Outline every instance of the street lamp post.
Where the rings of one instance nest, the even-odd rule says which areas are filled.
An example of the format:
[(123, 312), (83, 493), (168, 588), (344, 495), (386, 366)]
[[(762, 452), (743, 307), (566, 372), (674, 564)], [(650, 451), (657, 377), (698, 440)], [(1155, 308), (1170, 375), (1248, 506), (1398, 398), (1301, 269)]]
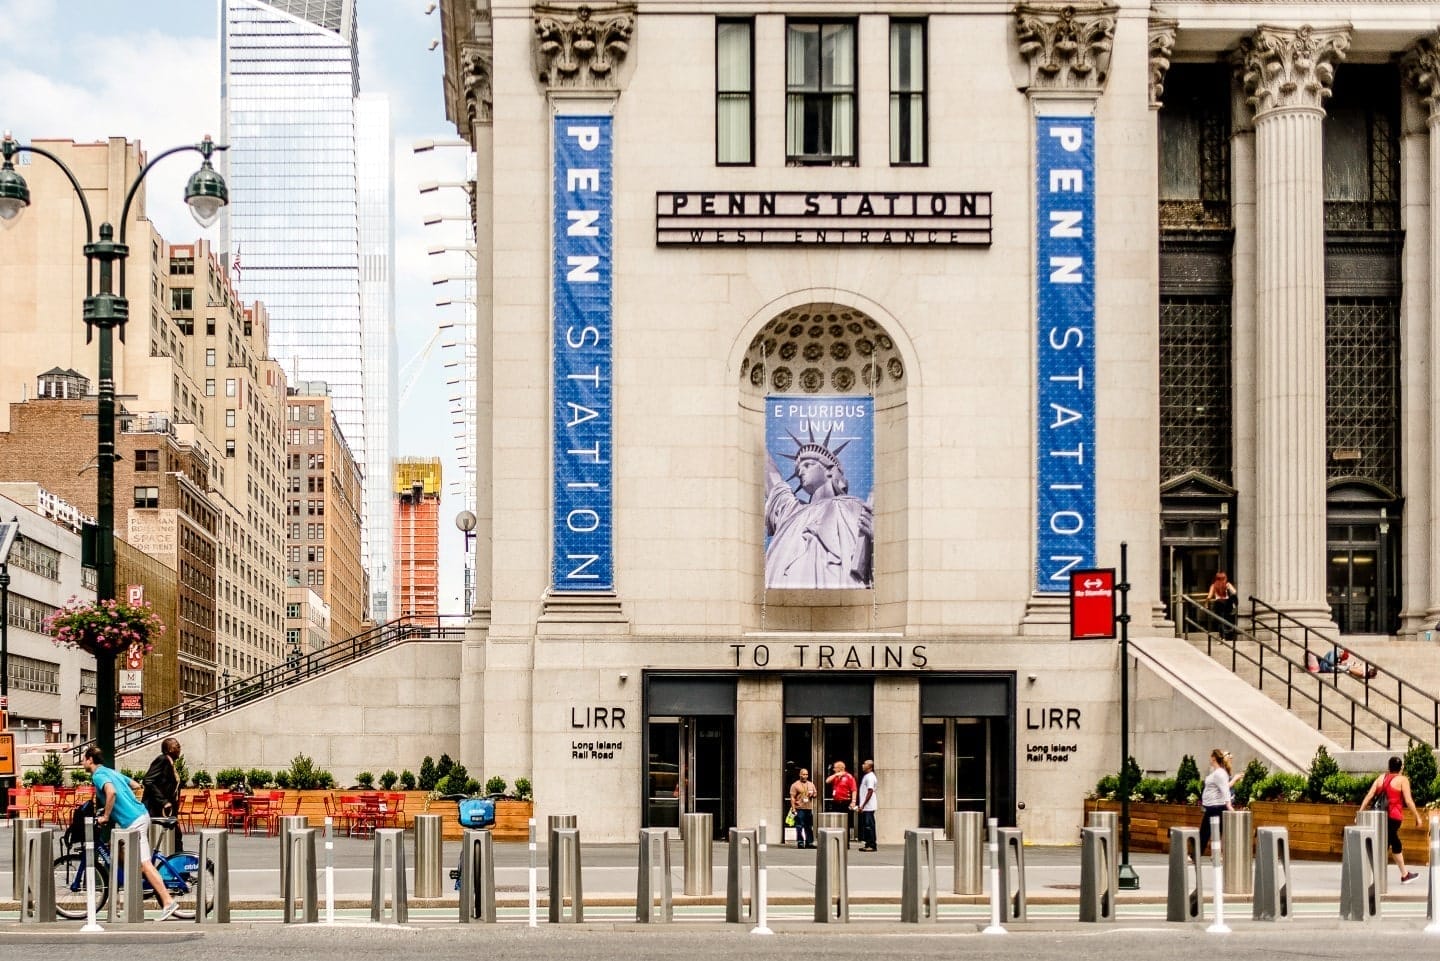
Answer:
[[(114, 510), (115, 402), (112, 331), (118, 329), (123, 343), (129, 307), (125, 286), (126, 236), (130, 206), (144, 178), (158, 162), (173, 154), (192, 151), (202, 154), (202, 166), (189, 178), (184, 197), (198, 223), (205, 228), (213, 224), (228, 201), (228, 188), (211, 163), (211, 155), (228, 147), (214, 144), (208, 136), (199, 143), (169, 148), (144, 165), (128, 188), (121, 211), (119, 241), (110, 222), (100, 224), (97, 237), (85, 192), (73, 172), (54, 154), (38, 146), (18, 144), (7, 132), (0, 141), (3, 163), (0, 167), (0, 225), (12, 225), (30, 203), (29, 187), (12, 162), (16, 155), (27, 152), (46, 157), (61, 169), (78, 196), (86, 224), (86, 288), (82, 316), (87, 328), (87, 344), (98, 331), (97, 404), (96, 597), (99, 602), (115, 599)], [(95, 739), (107, 759), (114, 763), (115, 691), (115, 659), (97, 655)], [(119, 263), (117, 290), (115, 263)]]
[(465, 541), (464, 583), (464, 612), (468, 617), (472, 612), (472, 571), (470, 561), (470, 545), (475, 536), (474, 531), (477, 524), (477, 517), (472, 511), (464, 510), (457, 514), (455, 521), (457, 527), (463, 534)]

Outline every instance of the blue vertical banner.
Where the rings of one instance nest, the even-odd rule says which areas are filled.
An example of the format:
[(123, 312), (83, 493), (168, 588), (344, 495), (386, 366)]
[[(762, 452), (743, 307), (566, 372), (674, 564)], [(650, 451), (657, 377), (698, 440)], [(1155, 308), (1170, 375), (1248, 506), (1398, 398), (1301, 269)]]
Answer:
[(1040, 116), (1036, 118), (1037, 279), (1037, 530), (1036, 591), (1067, 592), (1071, 570), (1095, 567), (1095, 367), (1094, 118), (1087, 116)]
[(612, 490), (613, 402), (612, 373), (612, 216), (613, 208), (612, 121), (609, 116), (564, 115), (554, 118), (553, 141), (553, 427), (553, 503), (552, 590), (565, 591), (613, 591)]

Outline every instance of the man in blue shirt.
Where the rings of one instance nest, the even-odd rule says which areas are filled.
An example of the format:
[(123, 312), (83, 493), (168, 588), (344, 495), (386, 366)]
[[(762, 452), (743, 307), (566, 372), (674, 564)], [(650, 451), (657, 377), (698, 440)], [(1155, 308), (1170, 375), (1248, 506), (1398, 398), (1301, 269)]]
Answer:
[(179, 902), (171, 898), (151, 859), (152, 853), (148, 836), (151, 823), (148, 812), (136, 797), (134, 792), (142, 786), (116, 771), (103, 765), (103, 754), (99, 747), (92, 745), (84, 752), (83, 767), (90, 774), (97, 798), (97, 824), (111, 823), (123, 829), (140, 828), (141, 871), (145, 879), (157, 894), (161, 904), (159, 920), (163, 921), (172, 916), (179, 906)]

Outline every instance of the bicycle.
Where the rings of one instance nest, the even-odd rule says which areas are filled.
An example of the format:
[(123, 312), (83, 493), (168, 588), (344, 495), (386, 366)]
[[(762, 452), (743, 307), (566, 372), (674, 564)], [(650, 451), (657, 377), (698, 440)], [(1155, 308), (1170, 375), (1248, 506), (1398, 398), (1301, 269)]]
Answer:
[[(53, 861), (56, 911), (58, 917), (73, 920), (87, 918), (84, 840), (84, 821), (93, 814), (93, 802), (88, 802), (76, 811), (70, 827), (62, 836), (63, 853)], [(174, 916), (183, 920), (192, 920), (195, 915), (200, 866), (197, 855), (182, 851), (167, 856), (153, 850), (150, 859), (168, 892), (179, 904)], [(95, 906), (97, 913), (108, 901), (111, 854), (106, 837), (108, 830), (97, 830), (94, 843), (95, 857), (94, 884)], [(206, 912), (212, 910), (215, 887), (215, 870), (213, 862), (207, 859), (204, 866), (207, 893)], [(176, 819), (172, 817), (152, 817), (152, 823), (168, 830), (174, 827)], [(159, 895), (142, 876), (142, 897), (153, 897), (159, 903)], [(122, 869), (119, 879), (121, 886), (125, 883)]]

